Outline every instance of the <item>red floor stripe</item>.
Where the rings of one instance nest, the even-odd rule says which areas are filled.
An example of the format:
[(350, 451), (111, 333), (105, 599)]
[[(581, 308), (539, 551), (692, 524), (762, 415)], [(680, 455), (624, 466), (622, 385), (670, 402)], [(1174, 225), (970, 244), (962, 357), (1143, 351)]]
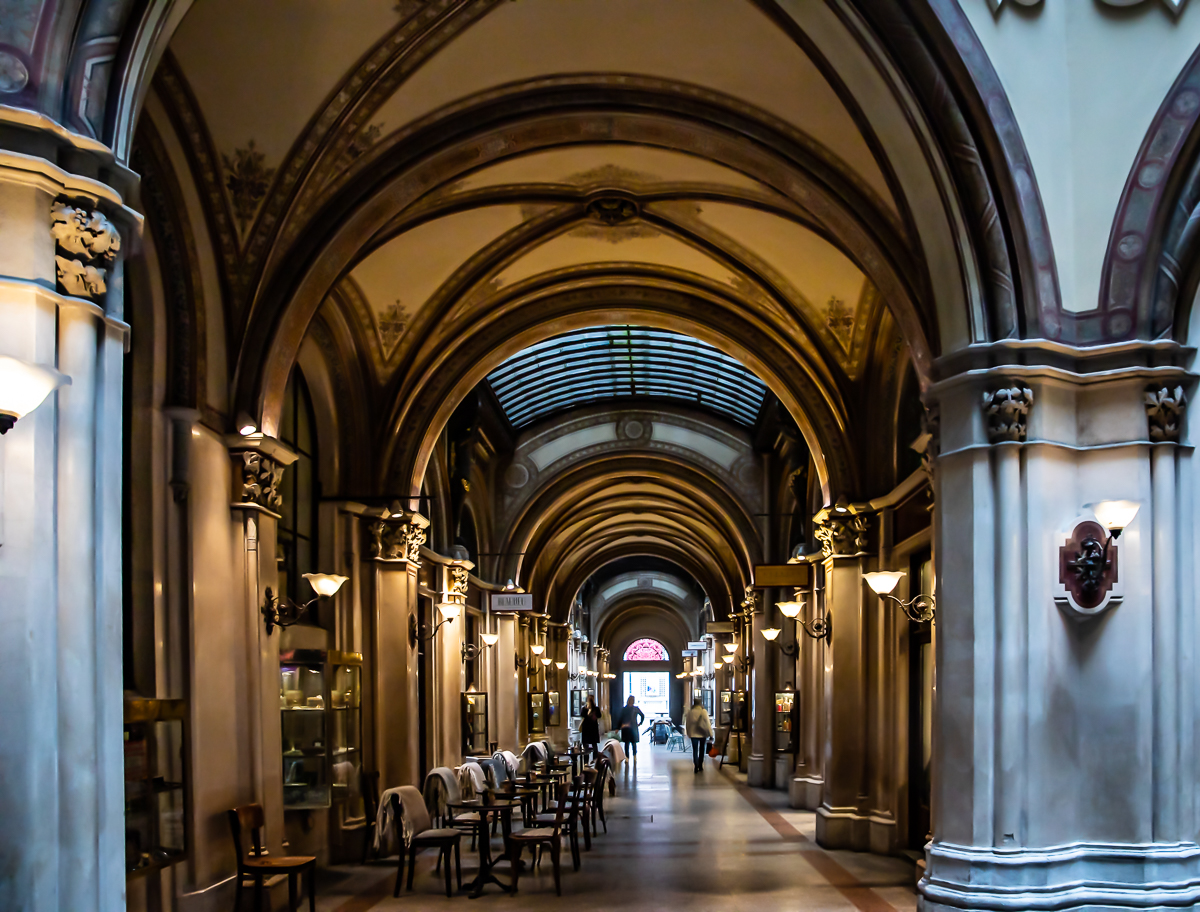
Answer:
[(367, 890), (354, 896), (337, 907), (333, 912), (367, 912), (391, 894), (395, 878), (395, 871), (392, 871)]
[(785, 841), (802, 844), (805, 860), (849, 901), (862, 912), (899, 912), (893, 906), (860, 881), (824, 850), (799, 831), (752, 789), (739, 781), (722, 769), (721, 771), (742, 796)]

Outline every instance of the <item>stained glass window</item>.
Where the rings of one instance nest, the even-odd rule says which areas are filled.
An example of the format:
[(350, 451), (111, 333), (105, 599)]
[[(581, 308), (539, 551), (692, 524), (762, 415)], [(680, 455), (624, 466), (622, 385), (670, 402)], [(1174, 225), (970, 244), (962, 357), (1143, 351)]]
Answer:
[(641, 638), (632, 642), (625, 651), (624, 661), (666, 661), (670, 658), (667, 650), (660, 642), (649, 638)]

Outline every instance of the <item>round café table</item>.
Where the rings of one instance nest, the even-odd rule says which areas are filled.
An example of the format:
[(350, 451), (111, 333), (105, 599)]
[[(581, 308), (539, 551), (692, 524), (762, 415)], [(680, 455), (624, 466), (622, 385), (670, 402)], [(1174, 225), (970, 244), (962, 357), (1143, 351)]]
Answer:
[(511, 817), (513, 810), (519, 806), (517, 802), (503, 800), (488, 804), (478, 801), (449, 804), (452, 809), (478, 813), (480, 817), (480, 833), (478, 843), (480, 865), (476, 878), (463, 888), (469, 891), (470, 898), (478, 898), (489, 883), (494, 884), (506, 892), (513, 892), (511, 884), (506, 884), (497, 878), (493, 871), (496, 862), (491, 853), (490, 821), (494, 816), (500, 819), (504, 838), (505, 856), (509, 855), (509, 838), (511, 834)]

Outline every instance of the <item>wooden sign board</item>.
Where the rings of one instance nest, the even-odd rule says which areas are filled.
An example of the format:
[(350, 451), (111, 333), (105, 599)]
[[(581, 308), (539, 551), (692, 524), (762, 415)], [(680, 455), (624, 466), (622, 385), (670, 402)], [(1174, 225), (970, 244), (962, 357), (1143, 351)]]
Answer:
[(531, 593), (502, 593), (492, 592), (490, 598), (490, 611), (533, 611), (533, 597)]
[(805, 562), (774, 565), (756, 565), (753, 569), (753, 587), (757, 589), (780, 587), (785, 588), (808, 587), (811, 581), (811, 565)]

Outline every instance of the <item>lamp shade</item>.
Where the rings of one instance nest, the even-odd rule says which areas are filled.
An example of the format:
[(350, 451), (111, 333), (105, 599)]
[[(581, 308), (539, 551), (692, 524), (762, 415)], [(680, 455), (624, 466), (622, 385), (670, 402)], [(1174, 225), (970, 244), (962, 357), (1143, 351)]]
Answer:
[(777, 607), (786, 617), (794, 619), (801, 613), (805, 606), (805, 602), (801, 600), (795, 601), (786, 601), (777, 603)]
[(498, 641), (499, 635), (494, 633), (484, 633), (479, 636), (486, 647), (493, 647)]
[(1098, 521), (1110, 532), (1120, 532), (1132, 522), (1139, 510), (1140, 505), (1137, 501), (1119, 500), (1105, 501), (1084, 505), (1094, 513)]
[(71, 378), (51, 368), (31, 363), (9, 356), (0, 355), (0, 414), (16, 421), (35, 410), (54, 389), (71, 383)]
[(329, 597), (335, 594), (348, 579), (347, 577), (334, 574), (306, 573), (302, 576), (311, 586), (318, 596)]
[(548, 657), (541, 657), (540, 661), (542, 665), (548, 667), (553, 661)]
[(545, 649), (544, 645), (538, 644), (533, 644), (530, 648), (534, 656), (539, 656), (543, 653)]
[(900, 579), (907, 574), (903, 571), (877, 571), (864, 574), (863, 578), (875, 593), (881, 595), (889, 594), (894, 590)]
[(778, 628), (764, 628), (761, 632), (764, 637), (770, 641), (774, 641), (782, 631)]
[(725, 651), (730, 655), (734, 654), (738, 650), (738, 645), (735, 643), (725, 643), (724, 646)]
[(554, 663), (557, 669), (561, 671), (566, 667), (567, 663), (559, 661)]
[(723, 663), (720, 661), (713, 661), (713, 667), (716, 671), (723, 667)]
[(451, 622), (457, 619), (460, 615), (462, 611), (462, 605), (454, 602), (442, 602), (437, 606), (445, 621)]

